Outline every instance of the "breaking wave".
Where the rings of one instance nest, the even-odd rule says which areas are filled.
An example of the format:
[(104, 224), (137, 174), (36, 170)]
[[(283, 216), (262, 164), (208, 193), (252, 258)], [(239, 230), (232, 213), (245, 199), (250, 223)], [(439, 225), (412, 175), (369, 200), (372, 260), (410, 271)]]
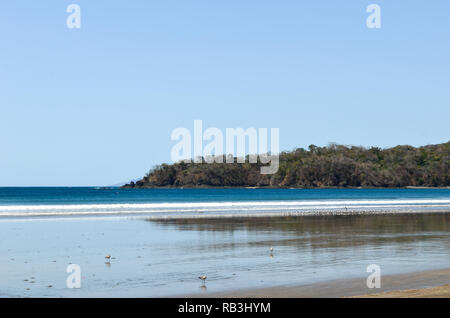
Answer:
[(126, 203), (104, 204), (76, 204), (54, 205), (0, 205), (0, 218), (58, 217), (68, 216), (72, 217), (103, 216), (120, 216), (163, 217), (172, 216), (185, 217), (208, 216), (239, 216), (296, 213), (305, 215), (309, 214), (341, 212), (353, 212), (396, 211), (401, 212), (429, 210), (450, 211), (450, 200), (442, 199), (400, 199), (396, 200), (322, 200), (300, 201), (268, 201), (224, 202), (195, 202), (173, 203)]

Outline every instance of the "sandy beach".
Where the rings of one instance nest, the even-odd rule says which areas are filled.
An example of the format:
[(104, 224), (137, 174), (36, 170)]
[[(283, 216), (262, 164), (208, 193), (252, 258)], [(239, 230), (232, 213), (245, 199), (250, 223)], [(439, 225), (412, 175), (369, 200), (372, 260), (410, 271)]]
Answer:
[(416, 289), (395, 291), (382, 293), (372, 294), (359, 296), (355, 296), (355, 298), (450, 298), (450, 285), (446, 284), (446, 285), (428, 288)]
[[(255, 289), (247, 289), (229, 292), (208, 294), (207, 297), (219, 297), (228, 298), (239, 297), (248, 298), (252, 297), (261, 298), (291, 298), (334, 297), (376, 297), (380, 298), (399, 297), (450, 297), (450, 269), (436, 270), (394, 275), (381, 276), (381, 289), (367, 289), (365, 277), (350, 279), (329, 281), (313, 284), (294, 286), (283, 286)], [(205, 297), (204, 294), (187, 295), (187, 297)]]

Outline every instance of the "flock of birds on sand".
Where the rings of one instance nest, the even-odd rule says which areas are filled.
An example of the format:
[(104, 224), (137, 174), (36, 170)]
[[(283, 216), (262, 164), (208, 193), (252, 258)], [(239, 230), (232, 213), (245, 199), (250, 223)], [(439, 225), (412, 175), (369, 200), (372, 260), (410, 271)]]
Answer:
[[(109, 254), (105, 256), (105, 263), (108, 265), (110, 265), (110, 260), (113, 259), (115, 259)], [(206, 275), (202, 275), (198, 277), (202, 282), (202, 286), (204, 286), (206, 282), (207, 278), (207, 276)], [(269, 252), (270, 250), (270, 257), (273, 257), (273, 251), (274, 251), (273, 247), (270, 247)]]

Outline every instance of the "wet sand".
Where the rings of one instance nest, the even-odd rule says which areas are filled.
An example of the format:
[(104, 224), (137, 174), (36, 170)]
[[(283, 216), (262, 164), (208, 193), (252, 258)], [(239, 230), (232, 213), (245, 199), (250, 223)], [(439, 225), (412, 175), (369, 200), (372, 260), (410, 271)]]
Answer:
[(446, 284), (446, 285), (428, 288), (418, 289), (404, 290), (388, 292), (373, 294), (358, 296), (354, 296), (354, 298), (450, 298), (450, 285)]
[(351, 279), (329, 281), (313, 284), (297, 286), (283, 286), (255, 289), (246, 289), (221, 293), (199, 294), (189, 295), (186, 297), (213, 297), (228, 298), (237, 297), (248, 298), (252, 297), (261, 298), (304, 298), (321, 297), (325, 298), (334, 297), (409, 297), (450, 297), (450, 269), (435, 270), (395, 275), (387, 275), (381, 277), (381, 289), (368, 289), (366, 285), (366, 277)]
[[(56, 218), (44, 220), (5, 220), (0, 223), (0, 297), (170, 297), (199, 294), (203, 297), (225, 296), (262, 297), (336, 297), (438, 286), (450, 283), (448, 271), (441, 275), (424, 273), (410, 275), (397, 281), (392, 275), (449, 268), (450, 260), (450, 214), (427, 214), (292, 217), (286, 218), (240, 218), (157, 220), (110, 218)], [(366, 286), (367, 267), (370, 263), (381, 266), (382, 290), (368, 290)], [(81, 289), (67, 289), (67, 268), (72, 263), (81, 267)], [(197, 277), (202, 275), (208, 276), (205, 285)], [(111, 259), (104, 258), (111, 254)]]

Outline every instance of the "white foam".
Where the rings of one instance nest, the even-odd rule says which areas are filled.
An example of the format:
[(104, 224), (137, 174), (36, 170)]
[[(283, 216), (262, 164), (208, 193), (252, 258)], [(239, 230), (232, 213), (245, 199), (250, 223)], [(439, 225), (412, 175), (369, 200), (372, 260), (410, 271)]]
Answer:
[(197, 202), (169, 203), (153, 203), (99, 204), (35, 205), (16, 205), (0, 206), (0, 217), (63, 216), (115, 215), (165, 213), (180, 213), (191, 212), (199, 213), (218, 212), (229, 213), (234, 212), (269, 211), (301, 211), (323, 209), (331, 210), (336, 209), (383, 209), (390, 208), (394, 209), (398, 208), (439, 207), (450, 207), (450, 199), (399, 199), (397, 200), (321, 200), (299, 201), (271, 201)]

